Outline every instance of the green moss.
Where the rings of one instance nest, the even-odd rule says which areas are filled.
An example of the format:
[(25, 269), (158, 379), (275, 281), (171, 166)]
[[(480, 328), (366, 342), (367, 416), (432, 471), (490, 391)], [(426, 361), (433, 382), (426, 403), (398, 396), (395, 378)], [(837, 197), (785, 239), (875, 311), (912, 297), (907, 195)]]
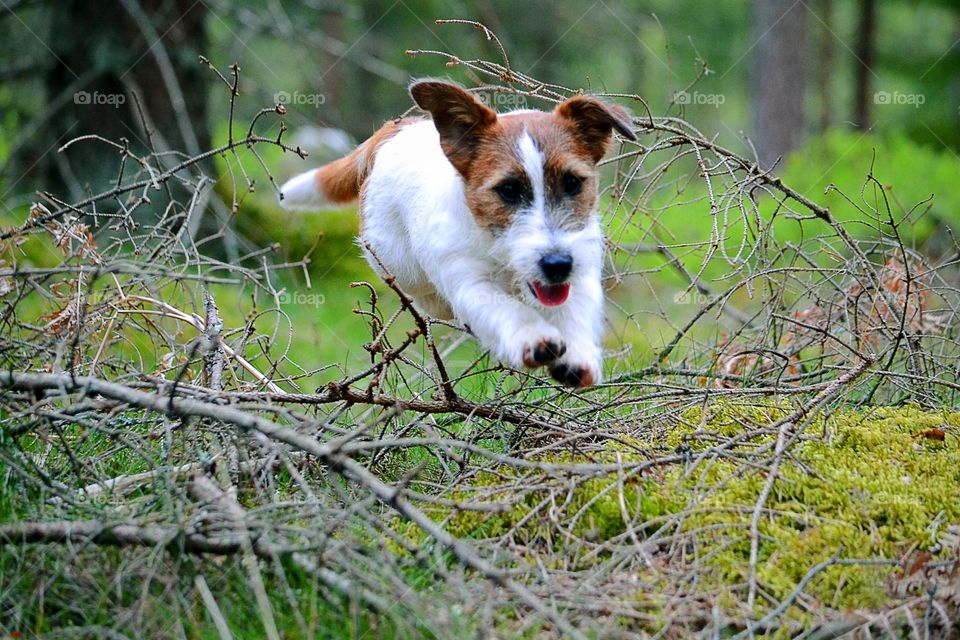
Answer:
[[(960, 523), (960, 504), (953, 489), (960, 484), (960, 440), (950, 428), (960, 426), (960, 413), (928, 411), (911, 407), (846, 410), (814, 420), (781, 461), (778, 475), (760, 518), (757, 575), (762, 590), (779, 601), (790, 595), (813, 566), (831, 558), (865, 560), (899, 560), (915, 549), (936, 551), (938, 539), (948, 525)], [(585, 557), (583, 541), (608, 541), (628, 531), (624, 516), (638, 524), (632, 531), (642, 539), (676, 514), (685, 513), (680, 531), (689, 538), (705, 571), (697, 587), (709, 592), (749, 582), (750, 526), (755, 506), (766, 482), (776, 433), (767, 427), (790, 413), (788, 404), (735, 405), (731, 403), (684, 411), (662, 444), (691, 451), (690, 461), (645, 477), (608, 475), (583, 481), (571, 489), (568, 480), (537, 473), (523, 477), (525, 485), (543, 487), (527, 492), (504, 513), (453, 512), (439, 509), (436, 515), (454, 535), (483, 539), (509, 535), (532, 549), (549, 549), (551, 561), (572, 568), (585, 568), (597, 558)], [(843, 564), (822, 569), (806, 586), (805, 593), (831, 609), (870, 609), (889, 603), (888, 580), (898, 569), (892, 564)], [(482, 493), (487, 501), (507, 502), (518, 497), (510, 488), (521, 472), (506, 466), (477, 476), (452, 496), (463, 501)], [(646, 457), (611, 440), (600, 453), (591, 453), (589, 462), (613, 462), (618, 452), (626, 467)], [(739, 437), (743, 440), (717, 458), (708, 451), (717, 441)], [(568, 454), (545, 457), (544, 462), (588, 462), (584, 457)], [(944, 441), (923, 434), (933, 428), (947, 431)], [(795, 608), (788, 614), (799, 623), (805, 615)], [(732, 610), (739, 605), (733, 596), (726, 605)], [(758, 598), (758, 614), (769, 605)], [(635, 596), (649, 601), (648, 593)]]

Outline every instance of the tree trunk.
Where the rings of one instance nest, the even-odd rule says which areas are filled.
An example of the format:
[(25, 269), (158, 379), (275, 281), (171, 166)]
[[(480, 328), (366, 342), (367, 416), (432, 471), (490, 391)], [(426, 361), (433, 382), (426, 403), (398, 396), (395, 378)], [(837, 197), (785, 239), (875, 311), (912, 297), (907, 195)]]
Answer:
[[(64, 107), (51, 117), (50, 137), (60, 144), (77, 136), (94, 133), (114, 142), (127, 138), (134, 153), (147, 152), (152, 134), (155, 147), (194, 153), (210, 148), (206, 100), (210, 72), (198, 62), (198, 56), (206, 52), (205, 5), (188, 0), (105, 0), (94, 2), (83, 0), (60, 0), (51, 10), (51, 43), (57, 63), (44, 79), (49, 102), (66, 92)], [(75, 145), (53, 162), (45, 160), (44, 175), (52, 190), (69, 189), (100, 190), (116, 180), (120, 157), (117, 149), (102, 143), (88, 142)], [(144, 130), (132, 93), (139, 95), (150, 132)]]
[(754, 7), (754, 42), (751, 88), (753, 111), (753, 141), (762, 167), (769, 168), (781, 157), (798, 146), (803, 135), (807, 47), (807, 10), (804, 4), (793, 0), (756, 0)]
[(860, 9), (859, 32), (856, 50), (857, 59), (855, 69), (855, 106), (854, 119), (855, 125), (858, 129), (865, 130), (870, 127), (870, 106), (872, 99), (870, 84), (870, 78), (875, 55), (874, 46), (876, 27), (876, 7), (875, 0), (860, 0)]
[(816, 83), (820, 101), (819, 118), (817, 129), (818, 133), (822, 133), (831, 127), (834, 121), (832, 84), (833, 78), (836, 47), (833, 33), (834, 29), (834, 0), (818, 0), (818, 9), (822, 22), (817, 30), (817, 46), (818, 50), (816, 74)]

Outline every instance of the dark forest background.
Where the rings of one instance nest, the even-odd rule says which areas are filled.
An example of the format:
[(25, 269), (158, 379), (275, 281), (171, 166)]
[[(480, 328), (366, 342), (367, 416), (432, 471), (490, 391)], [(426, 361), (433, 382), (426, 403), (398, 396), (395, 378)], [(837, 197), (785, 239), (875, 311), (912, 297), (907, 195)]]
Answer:
[[(406, 49), (435, 49), (468, 57), (498, 58), (494, 44), (470, 29), (435, 25), (434, 18), (468, 18), (482, 21), (501, 37), (516, 69), (561, 86), (641, 95), (654, 115), (681, 114), (726, 145), (758, 156), (765, 166), (830, 132), (864, 132), (869, 147), (874, 136), (900, 136), (919, 146), (952, 155), (960, 145), (960, 3), (945, 0), (916, 2), (865, 0), (724, 0), (714, 3), (669, 0), (570, 2), (449, 2), (376, 0), (345, 2), (142, 0), (62, 1), (4, 0), (0, 6), (0, 177), (5, 212), (22, 204), (36, 187), (84, 191), (113, 170), (107, 146), (85, 145), (64, 156), (50, 153), (70, 138), (94, 131), (109, 139), (128, 138), (133, 146), (149, 144), (132, 94), (136, 93), (159, 145), (192, 154), (206, 148), (220, 135), (227, 115), (217, 79), (197, 61), (202, 54), (221, 67), (237, 61), (243, 71), (242, 95), (257, 97), (241, 102), (241, 120), (283, 91), (304, 101), (288, 105), (291, 129), (311, 125), (341, 129), (357, 140), (410, 106), (404, 86), (417, 75), (448, 75), (468, 85), (473, 80), (455, 68), (444, 69), (435, 58), (407, 56)], [(77, 100), (78, 92), (127, 98), (122, 103), (86, 104)]]

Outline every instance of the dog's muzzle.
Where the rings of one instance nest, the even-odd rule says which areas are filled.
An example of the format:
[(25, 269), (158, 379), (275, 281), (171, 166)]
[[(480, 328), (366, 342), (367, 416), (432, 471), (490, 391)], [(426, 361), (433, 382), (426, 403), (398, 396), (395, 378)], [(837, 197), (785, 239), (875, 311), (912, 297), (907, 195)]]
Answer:
[(564, 303), (569, 295), (571, 285), (567, 282), (573, 267), (573, 260), (571, 255), (567, 253), (551, 253), (543, 256), (538, 263), (543, 276), (543, 280), (534, 280), (529, 286), (535, 297), (545, 306), (558, 306)]
[(547, 283), (552, 284), (559, 284), (564, 282), (569, 276), (572, 270), (573, 264), (573, 260), (571, 255), (567, 253), (554, 253), (543, 256), (539, 261), (539, 265)]

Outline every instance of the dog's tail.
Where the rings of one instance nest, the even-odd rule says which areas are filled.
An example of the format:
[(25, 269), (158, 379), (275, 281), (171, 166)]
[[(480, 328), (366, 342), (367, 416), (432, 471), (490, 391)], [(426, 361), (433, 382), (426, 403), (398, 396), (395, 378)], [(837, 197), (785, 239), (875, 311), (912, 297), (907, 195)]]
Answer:
[(283, 208), (293, 211), (314, 211), (351, 203), (358, 198), (364, 182), (371, 171), (378, 147), (395, 134), (407, 121), (391, 121), (386, 124), (352, 152), (344, 157), (296, 176), (285, 183), (280, 189), (280, 203)]
[(358, 198), (360, 187), (369, 170), (363, 150), (365, 145), (362, 145), (348, 155), (321, 167), (299, 174), (285, 183), (280, 189), (280, 203), (283, 208), (293, 211), (313, 211), (350, 203)]

